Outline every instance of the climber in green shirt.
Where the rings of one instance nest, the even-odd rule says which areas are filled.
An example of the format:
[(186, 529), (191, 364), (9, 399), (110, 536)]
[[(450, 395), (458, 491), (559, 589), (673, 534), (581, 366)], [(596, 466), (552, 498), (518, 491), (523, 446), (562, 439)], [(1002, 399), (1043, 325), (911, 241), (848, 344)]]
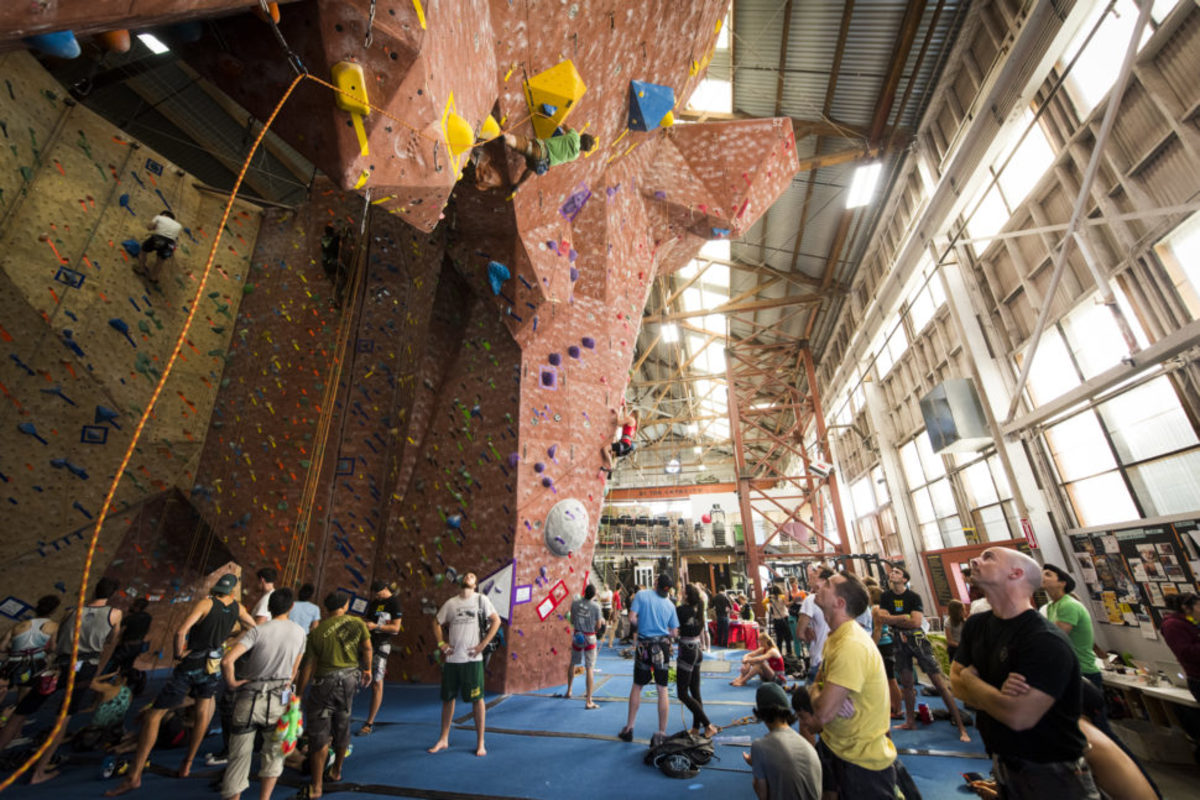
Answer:
[(583, 153), (591, 151), (595, 146), (595, 138), (590, 134), (581, 134), (564, 124), (560, 128), (561, 132), (545, 139), (529, 138), (516, 134), (506, 133), (503, 138), (507, 145), (525, 157), (527, 170), (517, 183), (517, 187), (526, 180), (530, 173), (543, 175), (549, 168), (574, 161)]

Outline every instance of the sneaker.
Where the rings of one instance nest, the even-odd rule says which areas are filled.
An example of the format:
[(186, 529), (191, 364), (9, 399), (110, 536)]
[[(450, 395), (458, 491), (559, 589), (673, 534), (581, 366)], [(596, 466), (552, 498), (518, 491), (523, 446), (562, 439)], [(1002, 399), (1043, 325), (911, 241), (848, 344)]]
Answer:
[(228, 755), (223, 753), (208, 753), (205, 758), (205, 766), (220, 766), (228, 764)]
[(633, 731), (630, 727), (626, 729), (624, 729), (618, 733), (618, 738), (626, 742), (632, 742), (633, 738)]

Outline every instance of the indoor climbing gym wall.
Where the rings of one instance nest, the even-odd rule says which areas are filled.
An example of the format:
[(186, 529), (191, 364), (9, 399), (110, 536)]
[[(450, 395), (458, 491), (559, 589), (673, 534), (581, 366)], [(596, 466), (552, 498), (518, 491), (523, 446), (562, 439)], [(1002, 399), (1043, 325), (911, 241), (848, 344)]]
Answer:
[[(175, 489), (190, 491), (224, 364), (260, 219), (256, 207), (238, 203), (224, 232), (218, 229), (224, 198), (196, 190), (192, 177), (64, 96), (63, 90), (27, 52), (0, 54), (0, 146), (4, 147), (0, 178), (0, 368), (0, 503), (4, 504), (5, 539), (0, 545), (0, 586), (18, 602), (29, 603), (45, 592), (75, 593), (87, 540), (110, 482), (183, 325), (186, 310), (214, 237), (220, 237), (215, 269), (181, 355), (123, 476), (101, 539), (94, 578), (100, 575), (143, 504)], [(147, 224), (164, 208), (174, 212), (184, 227), (175, 255), (163, 265), (159, 287), (152, 287), (133, 272), (138, 244), (148, 236)], [(138, 570), (123, 574), (127, 591), (138, 593), (150, 590), (154, 571)]]

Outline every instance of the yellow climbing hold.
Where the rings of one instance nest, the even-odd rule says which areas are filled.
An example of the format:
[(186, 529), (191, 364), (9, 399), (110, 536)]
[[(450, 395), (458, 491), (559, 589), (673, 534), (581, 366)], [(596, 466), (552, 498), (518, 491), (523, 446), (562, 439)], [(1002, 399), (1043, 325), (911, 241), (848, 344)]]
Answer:
[(493, 116), (489, 114), (484, 120), (481, 126), (478, 138), (483, 141), (490, 141), (500, 135), (500, 128)]
[(445, 126), (448, 147), (454, 156), (458, 156), (473, 146), (475, 138), (474, 133), (469, 123), (461, 116), (454, 112), (449, 112), (446, 117)]
[(668, 111), (664, 116), (660, 122), (660, 127), (670, 127), (674, 125), (675, 121), (673, 114), (673, 112)]
[(426, 26), (426, 20), (420, 0), (413, 0), (413, 4), (420, 24), (423, 30), (427, 29)]
[(343, 61), (333, 65), (332, 70), (333, 84), (342, 90), (335, 95), (335, 101), (339, 108), (352, 113), (360, 114), (364, 116), (369, 115), (370, 109), (362, 66), (356, 63)]
[(524, 88), (536, 136), (540, 138), (549, 138), (566, 119), (587, 89), (571, 60), (565, 60), (528, 80)]

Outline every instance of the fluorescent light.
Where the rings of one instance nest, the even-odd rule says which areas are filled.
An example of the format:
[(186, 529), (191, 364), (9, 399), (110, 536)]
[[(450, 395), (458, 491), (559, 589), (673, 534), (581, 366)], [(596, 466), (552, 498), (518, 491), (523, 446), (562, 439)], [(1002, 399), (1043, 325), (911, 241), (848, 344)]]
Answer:
[(665, 323), (661, 325), (661, 337), (663, 342), (669, 344), (679, 342), (679, 329), (677, 325), (673, 323)]
[(697, 454), (701, 454), (703, 452), (703, 448), (698, 445), (693, 447), (693, 452)]
[(162, 54), (170, 51), (169, 49), (163, 42), (153, 35), (148, 33), (137, 34), (137, 38), (149, 49), (155, 54)]
[(882, 162), (876, 162), (871, 164), (860, 166), (856, 171), (847, 197), (846, 208), (855, 208), (867, 205), (873, 198), (882, 168)]

